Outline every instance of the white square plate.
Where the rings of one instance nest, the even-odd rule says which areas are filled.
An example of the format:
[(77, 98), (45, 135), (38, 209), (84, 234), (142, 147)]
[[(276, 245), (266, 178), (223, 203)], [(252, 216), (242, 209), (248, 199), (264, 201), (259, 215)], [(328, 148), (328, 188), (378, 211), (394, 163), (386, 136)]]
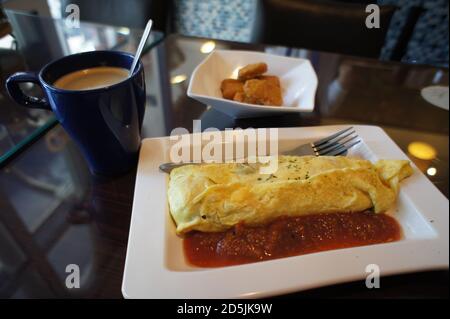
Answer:
[[(224, 50), (215, 50), (198, 65), (192, 74), (187, 95), (215, 108), (224, 113), (236, 118), (253, 117), (293, 112), (310, 112), (314, 109), (315, 95), (318, 83), (317, 76), (309, 60), (305, 59), (273, 55), (261, 52)], [(267, 74), (279, 76), (281, 85), (284, 103), (282, 107), (256, 105), (223, 99), (220, 88), (222, 80), (229, 78), (237, 78), (237, 73), (239, 69), (246, 65), (259, 62), (265, 62), (268, 66)]]
[[(350, 281), (364, 279), (367, 275), (365, 271), (367, 264), (378, 264), (381, 276), (426, 270), (448, 268), (449, 262), (449, 202), (431, 182), (414, 166), (414, 174), (403, 182), (396, 207), (390, 211), (402, 226), (404, 237), (400, 241), (389, 243), (327, 251), (242, 265), (217, 268), (197, 268), (185, 262), (181, 239), (175, 233), (175, 226), (170, 216), (166, 196), (168, 175), (159, 171), (158, 166), (169, 159), (169, 137), (143, 140), (141, 149), (136, 181), (134, 200), (122, 289), (125, 298), (212, 298), (265, 297)], [(381, 128), (372, 126), (353, 126), (363, 142), (352, 149), (349, 155), (361, 157), (373, 161), (380, 159), (409, 159)], [(279, 129), (279, 151), (288, 150), (302, 143), (319, 139), (340, 130), (344, 126), (321, 126), (317, 127), (287, 128)]]

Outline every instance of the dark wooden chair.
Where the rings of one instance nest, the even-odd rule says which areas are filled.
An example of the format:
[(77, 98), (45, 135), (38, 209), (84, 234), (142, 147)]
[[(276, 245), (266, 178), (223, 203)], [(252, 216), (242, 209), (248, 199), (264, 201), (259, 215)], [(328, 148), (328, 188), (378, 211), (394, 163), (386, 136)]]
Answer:
[(253, 37), (254, 42), (302, 48), (375, 58), (379, 57), (391, 19), (396, 9), (396, 6), (380, 6), (380, 28), (366, 28), (366, 22), (367, 15), (365, 1), (356, 1), (350, 2), (322, 0), (259, 0), (255, 24), (255, 31)]
[(173, 31), (172, 14), (173, 2), (168, 0), (103, 0), (62, 0), (61, 3), (62, 16), (68, 15), (65, 11), (66, 6), (70, 4), (75, 4), (79, 6), (80, 10), (80, 20), (111, 25), (143, 29), (149, 18), (153, 18), (153, 29), (163, 32), (167, 34)]

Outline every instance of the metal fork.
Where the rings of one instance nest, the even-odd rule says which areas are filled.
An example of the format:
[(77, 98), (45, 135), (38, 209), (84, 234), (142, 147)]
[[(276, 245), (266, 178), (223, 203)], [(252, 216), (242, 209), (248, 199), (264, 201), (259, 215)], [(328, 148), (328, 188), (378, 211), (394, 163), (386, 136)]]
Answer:
[(356, 133), (352, 126), (336, 133), (324, 138), (314, 142), (306, 144), (301, 145), (295, 149), (281, 153), (284, 155), (295, 155), (299, 156), (304, 155), (327, 156), (334, 156), (345, 155), (349, 149), (360, 142)]
[[(282, 153), (282, 155), (289, 155), (302, 156), (306, 155), (325, 156), (334, 156), (345, 155), (349, 149), (359, 143), (360, 140), (352, 126), (336, 133), (314, 142), (301, 145), (294, 149)], [(188, 162), (178, 163), (169, 162), (160, 165), (159, 167), (162, 172), (170, 173), (172, 169), (186, 165), (201, 164), (201, 163)]]

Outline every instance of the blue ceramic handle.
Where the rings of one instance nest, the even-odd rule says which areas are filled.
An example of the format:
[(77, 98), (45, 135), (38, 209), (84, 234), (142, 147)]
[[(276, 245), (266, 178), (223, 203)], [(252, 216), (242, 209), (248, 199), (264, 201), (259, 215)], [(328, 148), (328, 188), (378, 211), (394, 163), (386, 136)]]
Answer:
[(51, 110), (50, 106), (48, 102), (45, 98), (39, 98), (27, 95), (23, 92), (19, 85), (21, 83), (29, 83), (29, 82), (37, 84), (42, 88), (37, 76), (34, 72), (19, 72), (10, 76), (6, 81), (6, 87), (7, 91), (11, 98), (21, 105), (31, 108), (46, 109)]

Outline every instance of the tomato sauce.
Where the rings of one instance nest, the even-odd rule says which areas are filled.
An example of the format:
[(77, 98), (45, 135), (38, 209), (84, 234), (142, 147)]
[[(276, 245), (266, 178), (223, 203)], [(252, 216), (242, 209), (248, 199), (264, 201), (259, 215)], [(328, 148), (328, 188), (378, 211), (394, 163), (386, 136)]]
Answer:
[(187, 234), (184, 240), (185, 256), (192, 265), (203, 267), (217, 267), (248, 263), (265, 260), (311, 253), (327, 250), (389, 242), (399, 240), (402, 235), (401, 227), (394, 218), (385, 214), (376, 214), (368, 211), (356, 213), (339, 213), (308, 215), (297, 217), (281, 217), (264, 226), (247, 226), (241, 223), (226, 232), (210, 233), (194, 231)]

